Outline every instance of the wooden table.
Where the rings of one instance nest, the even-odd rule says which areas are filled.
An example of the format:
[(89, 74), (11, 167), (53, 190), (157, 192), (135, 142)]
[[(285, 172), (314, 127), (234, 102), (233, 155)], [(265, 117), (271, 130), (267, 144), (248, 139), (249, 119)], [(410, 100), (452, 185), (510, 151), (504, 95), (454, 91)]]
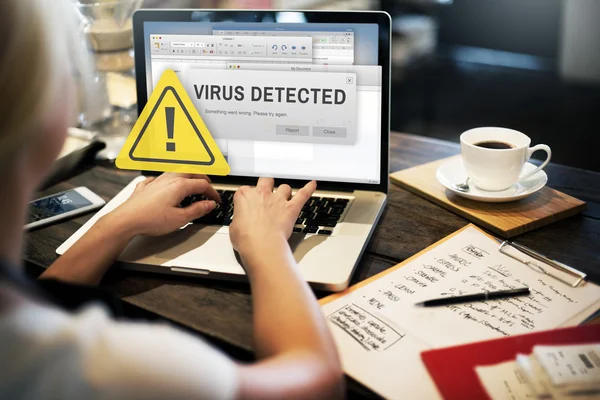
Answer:
[[(126, 302), (200, 333), (218, 345), (240, 357), (251, 354), (253, 345), (252, 340), (251, 298), (247, 284), (206, 281), (118, 270), (113, 270), (103, 282), (103, 286), (115, 293)], [(379, 224), (355, 273), (352, 283), (363, 280), (398, 263), (467, 224), (466, 220), (432, 203), (393, 185), (389, 192), (388, 203)], [(588, 202), (588, 212), (520, 236), (515, 240), (544, 254), (587, 272), (592, 281), (600, 284), (600, 174), (563, 166), (550, 164), (546, 169), (550, 186)], [(391, 133), (391, 171), (399, 170), (459, 153), (458, 144), (400, 133)], [(82, 217), (27, 234), (23, 259), (31, 266), (46, 267), (56, 259), (55, 249), (84, 223), (91, 215)], [(117, 170), (109, 166), (93, 166), (70, 179), (43, 191), (40, 196), (79, 186), (86, 186), (108, 200), (119, 192), (136, 174)], [(349, 395), (366, 395), (371, 393), (351, 381)], [(326, 293), (316, 293), (320, 297)]]

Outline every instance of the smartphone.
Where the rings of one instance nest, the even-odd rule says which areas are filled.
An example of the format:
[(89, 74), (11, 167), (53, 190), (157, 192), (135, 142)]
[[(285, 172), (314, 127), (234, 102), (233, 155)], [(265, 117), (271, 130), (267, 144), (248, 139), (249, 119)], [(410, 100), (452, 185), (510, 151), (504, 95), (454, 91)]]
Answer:
[(101, 208), (105, 203), (103, 199), (86, 187), (79, 187), (74, 189), (65, 191), (38, 199), (29, 203), (29, 212), (28, 221), (24, 228), (26, 230), (43, 226), (77, 216), (93, 210)]

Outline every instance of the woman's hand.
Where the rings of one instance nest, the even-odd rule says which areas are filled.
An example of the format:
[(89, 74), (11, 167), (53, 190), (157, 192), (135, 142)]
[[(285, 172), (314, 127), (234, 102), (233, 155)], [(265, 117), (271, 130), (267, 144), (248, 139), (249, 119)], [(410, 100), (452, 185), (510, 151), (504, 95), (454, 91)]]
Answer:
[(253, 309), (254, 349), (260, 362), (253, 365), (240, 367), (238, 374), (240, 380), (238, 398), (280, 398), (283, 393), (293, 398), (342, 398), (344, 393), (343, 375), (334, 342), (320, 307), (297, 265), (287, 240), (291, 234), (296, 220), (303, 206), (316, 189), (316, 182), (310, 182), (290, 199), (292, 191), (288, 185), (282, 185), (273, 194), (273, 179), (261, 178), (255, 188), (245, 187), (239, 188), (234, 197), (234, 217), (229, 229), (232, 243), (239, 253), (251, 286)]
[[(137, 185), (131, 197), (113, 211), (100, 218), (80, 240), (41, 275), (41, 278), (52, 278), (79, 284), (93, 285), (98, 284), (107, 270), (133, 237), (140, 234), (156, 236), (173, 232), (190, 221), (208, 214), (216, 207), (215, 201), (220, 201), (220, 196), (210, 184), (207, 176), (165, 173), (155, 179), (148, 178)], [(178, 208), (184, 197), (195, 194), (203, 194), (211, 200), (196, 202), (185, 208)]]
[[(133, 235), (144, 235), (157, 236), (166, 234), (174, 231), (191, 221), (209, 213), (216, 207), (216, 203), (221, 201), (218, 193), (210, 184), (209, 178), (204, 175), (181, 174), (171, 173), (164, 173), (156, 178), (148, 178), (137, 185), (131, 197), (109, 215), (126, 225)], [(201, 194), (212, 200), (207, 200), (196, 202), (184, 208), (179, 208), (180, 203), (186, 196)]]
[(292, 191), (289, 185), (283, 184), (273, 193), (274, 180), (270, 178), (260, 178), (255, 188), (244, 186), (238, 189), (234, 197), (234, 217), (229, 229), (232, 243), (235, 249), (243, 255), (248, 251), (263, 246), (254, 246), (259, 242), (279, 241), (288, 239), (292, 232), (294, 225), (303, 206), (316, 190), (316, 181), (311, 181), (301, 189), (291, 198)]

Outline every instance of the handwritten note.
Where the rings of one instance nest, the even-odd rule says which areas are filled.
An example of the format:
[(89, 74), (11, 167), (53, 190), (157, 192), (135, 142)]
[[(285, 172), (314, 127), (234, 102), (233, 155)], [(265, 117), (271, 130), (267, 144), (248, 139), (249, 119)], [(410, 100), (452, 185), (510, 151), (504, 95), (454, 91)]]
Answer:
[[(323, 306), (339, 348), (346, 373), (388, 398), (404, 397), (409, 392), (414, 396), (431, 398), (437, 393), (419, 357), (404, 357), (415, 352), (408, 348), (417, 340), (424, 349), (453, 345), (577, 324), (587, 318), (589, 310), (600, 307), (600, 287), (589, 283), (581, 287), (573, 288), (498, 252), (498, 244), (473, 226), (468, 228), (390, 273)], [(418, 307), (414, 304), (427, 299), (525, 287), (531, 288), (531, 296), (460, 304), (431, 308)], [(365, 361), (365, 353), (380, 354), (376, 364), (370, 365)], [(380, 361), (391, 355), (395, 361), (392, 366)], [(378, 374), (373, 374), (372, 368), (378, 370)], [(390, 385), (391, 373), (394, 384)], [(421, 379), (415, 380), (415, 373)], [(409, 368), (414, 370), (407, 375)]]
[(381, 351), (386, 350), (406, 335), (400, 333), (377, 317), (360, 307), (354, 304), (346, 305), (329, 316), (331, 322), (341, 328), (357, 341), (366, 351)]

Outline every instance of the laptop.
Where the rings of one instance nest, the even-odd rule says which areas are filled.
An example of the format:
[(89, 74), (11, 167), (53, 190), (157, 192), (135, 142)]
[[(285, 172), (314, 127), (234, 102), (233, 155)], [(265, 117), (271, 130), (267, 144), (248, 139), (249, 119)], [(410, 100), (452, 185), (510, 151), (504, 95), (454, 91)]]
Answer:
[[(175, 71), (231, 168), (229, 176), (211, 178), (223, 201), (218, 209), (172, 234), (161, 237), (136, 237), (118, 258), (120, 266), (128, 269), (220, 280), (246, 280), (245, 273), (229, 240), (228, 227), (234, 217), (232, 196), (241, 185), (254, 185), (259, 176), (275, 177), (275, 185), (286, 183), (296, 190), (314, 178), (318, 183), (318, 190), (302, 209), (289, 242), (302, 275), (316, 290), (339, 291), (347, 287), (385, 206), (388, 187), (389, 155), (390, 41), (390, 16), (382, 12), (191, 10), (138, 10), (133, 17), (135, 60), (138, 105), (140, 114), (163, 71), (170, 69)], [(102, 209), (56, 250), (62, 255), (103, 215), (111, 211), (128, 198), (139, 181), (158, 172), (143, 171), (143, 175), (133, 180)], [(184, 201), (184, 205), (199, 199), (193, 196)]]

